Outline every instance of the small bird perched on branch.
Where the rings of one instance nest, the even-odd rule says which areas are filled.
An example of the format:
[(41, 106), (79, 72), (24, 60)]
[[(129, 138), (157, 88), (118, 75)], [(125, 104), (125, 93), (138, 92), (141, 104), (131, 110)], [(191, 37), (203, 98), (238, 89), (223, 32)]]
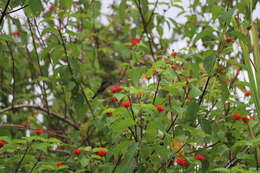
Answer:
[[(104, 92), (107, 88), (110, 88), (115, 86), (119, 86), (125, 79), (126, 72), (128, 68), (128, 66), (124, 68), (117, 68), (120, 70), (115, 70), (116, 68), (116, 65), (113, 61), (113, 64), (103, 64), (102, 67), (104, 67), (104, 73), (99, 76), (101, 76), (103, 80), (96, 92), (93, 96), (92, 99), (94, 99), (99, 95)], [(144, 66), (151, 67), (152, 65), (153, 59), (151, 55), (147, 54), (148, 55), (144, 55), (142, 58), (138, 59), (134, 66)]]

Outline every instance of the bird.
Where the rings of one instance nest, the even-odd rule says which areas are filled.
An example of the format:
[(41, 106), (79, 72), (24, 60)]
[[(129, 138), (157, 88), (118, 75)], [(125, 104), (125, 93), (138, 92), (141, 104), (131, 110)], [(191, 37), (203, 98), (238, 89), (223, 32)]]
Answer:
[[(101, 94), (108, 88), (115, 86), (118, 86), (123, 83), (126, 79), (126, 72), (129, 67), (129, 65), (127, 65), (123, 67), (119, 67), (116, 62), (101, 60), (103, 61), (99, 61), (101, 64), (103, 70), (104, 71), (99, 73), (99, 76), (103, 79), (99, 87), (96, 91), (92, 98), (93, 99), (94, 99)], [(152, 55), (146, 54), (137, 60), (133, 65), (134, 66), (142, 67), (151, 67), (152, 65), (153, 60), (151, 59), (153, 58)]]

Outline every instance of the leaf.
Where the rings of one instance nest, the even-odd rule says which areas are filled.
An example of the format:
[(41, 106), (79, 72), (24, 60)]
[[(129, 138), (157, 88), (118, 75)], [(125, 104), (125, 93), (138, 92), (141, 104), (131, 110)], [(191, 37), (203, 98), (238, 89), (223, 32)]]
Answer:
[(197, 113), (199, 110), (199, 104), (195, 101), (197, 100), (194, 100), (190, 101), (187, 105), (187, 110), (185, 115), (186, 119), (194, 121), (192, 120), (195, 120), (197, 117)]
[(1, 34), (0, 36), (0, 40), (7, 41), (13, 41), (12, 37), (8, 35)]
[(183, 146), (183, 142), (181, 140), (177, 139), (173, 139), (170, 144), (170, 147), (173, 152), (177, 152), (178, 150), (178, 154), (184, 154), (183, 148), (181, 150), (182, 145)]
[(222, 7), (218, 5), (214, 5), (212, 8), (212, 12), (211, 10), (212, 14), (213, 21), (215, 21), (217, 17), (219, 17), (222, 11), (224, 11), (223, 7)]
[(202, 91), (198, 88), (195, 86), (193, 84), (190, 92), (190, 96), (193, 98), (194, 98), (201, 95)]
[(135, 123), (132, 119), (129, 118), (125, 119), (119, 120), (113, 123), (112, 126), (112, 132), (114, 140), (116, 138), (127, 128), (134, 125)]
[(212, 33), (216, 30), (209, 28), (208, 28), (204, 30), (198, 34), (196, 36), (193, 42), (194, 45), (198, 40), (207, 36), (212, 35)]
[(29, 7), (31, 11), (34, 16), (39, 16), (41, 12), (43, 9), (42, 3), (41, 0), (28, 0)]
[(128, 149), (121, 164), (120, 163), (120, 167), (118, 167), (119, 173), (132, 173), (134, 168), (135, 168), (135, 161), (134, 157), (136, 153), (136, 151), (138, 147), (138, 143), (133, 143)]

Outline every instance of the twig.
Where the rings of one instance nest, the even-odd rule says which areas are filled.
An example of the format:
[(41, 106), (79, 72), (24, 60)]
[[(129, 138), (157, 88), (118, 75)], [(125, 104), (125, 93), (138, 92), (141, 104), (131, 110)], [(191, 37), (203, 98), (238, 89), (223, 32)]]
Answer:
[(41, 160), (41, 157), (43, 152), (41, 151), (39, 156), (38, 156), (37, 160), (34, 164), (32, 168), (29, 173), (32, 173), (33, 171)]
[(21, 165), (21, 164), (23, 161), (28, 151), (32, 144), (32, 142), (28, 144), (24, 153), (22, 157), (18, 163), (16, 168), (14, 172), (15, 173), (17, 173)]
[(161, 77), (162, 76), (158, 75), (158, 79), (156, 88), (155, 93), (153, 98), (153, 102), (151, 103), (155, 104), (156, 98), (159, 90), (159, 86), (161, 81)]
[(86, 102), (93, 117), (93, 119), (95, 119), (95, 115), (91, 105), (84, 91), (84, 89), (81, 84), (81, 83), (76, 80), (74, 76), (74, 74), (70, 61), (68, 54), (66, 45), (61, 32), (62, 31), (58, 30), (59, 35), (61, 39), (61, 41), (65, 54), (68, 65), (69, 70), (72, 76), (73, 81), (79, 86), (82, 93)]
[(4, 14), (8, 15), (12, 13), (16, 12), (25, 8), (29, 6), (28, 4), (26, 5), (25, 5), (17, 9), (10, 11), (9, 11)]
[(149, 33), (147, 27), (148, 24), (150, 24), (146, 22), (145, 17), (143, 13), (140, 0), (135, 0), (135, 3), (138, 9), (139, 13), (141, 17), (144, 30), (144, 32), (145, 32), (148, 39), (148, 42), (151, 53), (152, 56), (154, 61), (156, 60), (154, 51), (153, 50), (152, 43), (153, 43), (152, 39), (149, 35)]
[(0, 19), (0, 27), (6, 14), (7, 10), (8, 7), (10, 2), (12, 1), (10, 0), (8, 0), (5, 6), (4, 11), (3, 11), (1, 16)]
[(15, 87), (16, 83), (15, 72), (15, 62), (13, 54), (11, 47), (8, 42), (7, 40), (6, 43), (10, 53), (12, 61), (12, 75), (13, 79), (12, 90), (12, 97), (13, 95), (12, 102), (12, 106), (14, 106), (15, 96)]
[[(27, 16), (27, 20), (29, 27), (32, 39), (34, 49), (37, 60), (37, 61), (39, 68), (40, 72), (40, 76), (44, 76), (43, 73), (40, 63), (40, 59), (37, 49), (35, 40), (34, 35), (32, 29), (31, 23), (28, 17)], [(45, 103), (45, 107), (46, 105), (48, 112), (47, 112), (49, 115), (49, 107), (47, 98), (47, 94), (45, 86), (46, 86), (44, 81), (43, 81), (41, 89), (43, 92), (43, 99)], [(40, 84), (39, 82), (39, 86), (41, 86)]]
[[(23, 108), (27, 108), (39, 110), (43, 112), (48, 113), (48, 110), (47, 109), (40, 106), (27, 104), (20, 104), (12, 106), (11, 106), (1, 109), (0, 108), (0, 113), (3, 113), (9, 111)], [(78, 125), (75, 124), (69, 120), (56, 113), (49, 111), (49, 114), (48, 115), (55, 118), (60, 120), (68, 124), (73, 127), (77, 130), (79, 130), (79, 129)]]
[(117, 170), (116, 169), (118, 166), (121, 160), (122, 156), (122, 155), (121, 153), (117, 161), (115, 166), (112, 171), (112, 173), (113, 173)]

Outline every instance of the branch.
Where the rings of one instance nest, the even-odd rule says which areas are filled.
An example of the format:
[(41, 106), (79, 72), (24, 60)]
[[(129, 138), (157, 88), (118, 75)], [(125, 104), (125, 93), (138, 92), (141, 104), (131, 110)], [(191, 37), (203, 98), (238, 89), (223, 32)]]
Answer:
[(29, 6), (28, 4), (26, 5), (25, 5), (19, 8), (5, 13), (7, 15), (11, 14), (12, 13), (16, 12), (25, 8)]
[(4, 17), (6, 14), (7, 9), (11, 0), (8, 0), (6, 4), (3, 12), (2, 13), (0, 20), (0, 27), (3, 21)]
[(60, 120), (75, 128), (76, 130), (80, 130), (79, 129), (78, 125), (75, 124), (69, 120), (56, 113), (48, 111), (48, 109), (42, 107), (37, 105), (21, 104), (17, 105), (11, 106), (1, 109), (0, 108), (0, 113), (8, 112), (9, 111), (23, 108), (27, 108), (39, 110), (46, 113), (50, 116)]

